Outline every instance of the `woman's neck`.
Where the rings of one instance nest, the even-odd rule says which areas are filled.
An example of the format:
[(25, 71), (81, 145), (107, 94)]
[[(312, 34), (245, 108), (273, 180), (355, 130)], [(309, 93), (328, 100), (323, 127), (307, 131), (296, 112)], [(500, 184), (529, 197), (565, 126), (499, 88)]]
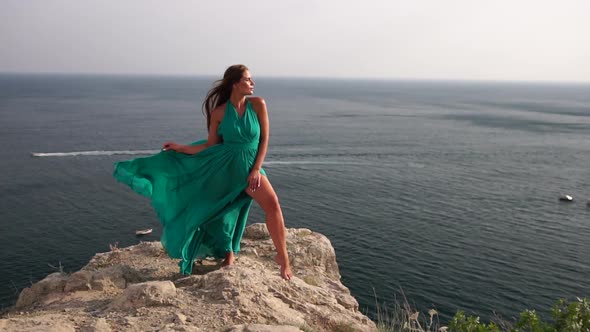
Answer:
[(232, 93), (229, 100), (232, 104), (236, 110), (242, 109), (245, 104), (246, 100), (246, 99), (245, 95), (238, 94), (236, 93)]

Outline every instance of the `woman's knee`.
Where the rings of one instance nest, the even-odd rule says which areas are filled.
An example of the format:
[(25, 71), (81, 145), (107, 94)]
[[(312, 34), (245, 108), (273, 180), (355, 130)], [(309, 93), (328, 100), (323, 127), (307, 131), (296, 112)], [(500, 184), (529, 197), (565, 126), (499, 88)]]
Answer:
[(281, 208), (280, 209), (280, 204), (278, 198), (276, 194), (274, 194), (267, 198), (263, 208), (264, 209), (266, 213), (275, 213), (280, 212)]

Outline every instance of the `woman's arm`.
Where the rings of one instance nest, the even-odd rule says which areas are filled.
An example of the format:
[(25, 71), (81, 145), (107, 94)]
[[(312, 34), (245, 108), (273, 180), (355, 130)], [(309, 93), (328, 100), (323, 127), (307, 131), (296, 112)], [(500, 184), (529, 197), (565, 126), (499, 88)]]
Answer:
[(267, 152), (269, 137), (269, 123), (267, 110), (265, 102), (261, 97), (253, 97), (249, 99), (258, 117), (260, 128), (260, 138), (257, 156), (256, 158), (248, 180), (250, 189), (254, 190), (260, 186), (260, 170), (264, 161)]
[(223, 118), (224, 108), (220, 106), (214, 110), (211, 115), (211, 121), (207, 143), (196, 145), (183, 145), (172, 142), (168, 142), (164, 143), (162, 148), (164, 151), (169, 150), (173, 150), (177, 152), (191, 155), (196, 154), (209, 147), (220, 143), (221, 139), (218, 133), (218, 128), (220, 123)]

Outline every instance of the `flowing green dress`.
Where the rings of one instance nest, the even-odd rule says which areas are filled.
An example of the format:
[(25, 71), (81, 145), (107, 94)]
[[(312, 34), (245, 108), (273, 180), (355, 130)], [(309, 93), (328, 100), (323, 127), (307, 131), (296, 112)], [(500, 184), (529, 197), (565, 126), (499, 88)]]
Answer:
[[(260, 136), (260, 127), (257, 115), (248, 100), (244, 114), (240, 117), (231, 103), (227, 102), (224, 116), (218, 128), (218, 133), (222, 138), (222, 142), (193, 155), (188, 155), (171, 151), (164, 151), (152, 156), (115, 163), (114, 177), (119, 181), (128, 185), (136, 192), (149, 198), (163, 226), (161, 241), (170, 258), (180, 258), (180, 274), (191, 274), (194, 259), (209, 257), (223, 258), (227, 252), (239, 252), (241, 240), (253, 199), (244, 192), (248, 185), (247, 178), (254, 164), (257, 155)], [(201, 140), (191, 144), (203, 144), (207, 140)], [(260, 174), (266, 175), (263, 169)]]

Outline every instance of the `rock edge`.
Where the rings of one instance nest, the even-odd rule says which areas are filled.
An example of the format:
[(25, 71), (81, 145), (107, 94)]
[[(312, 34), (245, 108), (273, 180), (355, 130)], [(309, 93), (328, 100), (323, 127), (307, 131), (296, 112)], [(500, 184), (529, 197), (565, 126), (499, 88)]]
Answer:
[(275, 331), (375, 331), (375, 324), (358, 310), (358, 303), (347, 288), (342, 284), (334, 250), (328, 238), (321, 234), (307, 229), (287, 229), (287, 245), (294, 275), (291, 281), (281, 280), (274, 258), (274, 248), (265, 224), (253, 224), (246, 228), (242, 242), (242, 250), (232, 267), (220, 268), (220, 262), (206, 259), (195, 266), (192, 276), (181, 276), (178, 272), (178, 261), (167, 256), (160, 242), (142, 242), (133, 246), (97, 254), (80, 270), (71, 274), (55, 273), (21, 291), (16, 305), (0, 316), (0, 331), (92, 331), (97, 332), (120, 331), (248, 331), (256, 332)]

